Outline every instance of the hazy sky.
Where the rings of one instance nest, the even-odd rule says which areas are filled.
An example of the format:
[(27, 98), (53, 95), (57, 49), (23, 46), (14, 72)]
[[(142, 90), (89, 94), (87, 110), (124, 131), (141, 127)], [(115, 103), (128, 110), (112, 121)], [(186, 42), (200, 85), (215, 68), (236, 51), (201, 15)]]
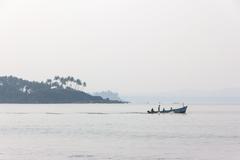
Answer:
[(97, 91), (109, 89), (119, 92), (123, 95), (150, 94), (179, 90), (214, 90), (218, 89), (240, 87), (240, 2), (235, 0), (136, 0), (42, 0), (0, 0), (0, 75), (13, 75), (32, 80), (44, 80), (55, 75), (72, 75), (86, 81), (91, 91)]

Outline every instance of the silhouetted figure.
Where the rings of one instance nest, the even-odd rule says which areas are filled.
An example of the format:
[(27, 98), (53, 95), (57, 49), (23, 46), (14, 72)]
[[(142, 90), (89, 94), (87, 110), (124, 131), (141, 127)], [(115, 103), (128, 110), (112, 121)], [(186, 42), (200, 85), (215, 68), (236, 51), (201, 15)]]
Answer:
[(151, 110), (152, 114), (154, 111), (153, 107)]

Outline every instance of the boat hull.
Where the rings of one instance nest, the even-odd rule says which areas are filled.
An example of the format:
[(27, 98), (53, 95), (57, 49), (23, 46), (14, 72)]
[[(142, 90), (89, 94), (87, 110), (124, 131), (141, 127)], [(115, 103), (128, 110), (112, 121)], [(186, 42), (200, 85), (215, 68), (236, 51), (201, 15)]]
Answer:
[(165, 111), (161, 111), (158, 113), (170, 113), (174, 110), (163, 110)]
[(184, 106), (184, 107), (176, 109), (173, 110), (174, 113), (186, 113), (187, 109), (187, 106)]
[(157, 111), (153, 111), (155, 112), (149, 111), (146, 112), (149, 114), (153, 114), (160, 113)]

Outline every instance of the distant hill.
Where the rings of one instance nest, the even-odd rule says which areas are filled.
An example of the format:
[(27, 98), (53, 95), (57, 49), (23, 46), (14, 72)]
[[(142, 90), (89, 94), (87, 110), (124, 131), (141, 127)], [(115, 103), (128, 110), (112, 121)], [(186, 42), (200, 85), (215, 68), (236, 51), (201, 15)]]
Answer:
[(67, 78), (57, 76), (53, 79), (49, 79), (45, 82), (40, 82), (24, 80), (23, 79), (11, 76), (4, 76), (0, 78), (0, 103), (124, 103), (121, 101), (115, 100), (105, 99), (100, 96), (94, 96), (87, 93), (83, 91), (87, 84), (78, 79), (74, 79), (73, 77), (65, 77)]
[(99, 96), (100, 96), (106, 99), (108, 98), (108, 99), (121, 101), (121, 100), (118, 93), (113, 92), (108, 90), (108, 91), (97, 92), (92, 95)]

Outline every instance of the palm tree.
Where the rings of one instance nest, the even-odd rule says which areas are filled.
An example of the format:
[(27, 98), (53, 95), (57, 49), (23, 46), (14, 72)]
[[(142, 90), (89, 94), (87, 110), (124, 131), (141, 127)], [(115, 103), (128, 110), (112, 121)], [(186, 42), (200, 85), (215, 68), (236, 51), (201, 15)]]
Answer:
[(62, 84), (62, 85), (66, 83), (65, 79), (62, 77), (61, 76), (60, 81)]
[(51, 79), (47, 79), (46, 83), (49, 85), (51, 85), (52, 81)]
[(73, 82), (74, 82), (74, 77), (70, 77), (70, 81)]
[(82, 85), (82, 83), (80, 79), (77, 79), (76, 82), (78, 85)]
[(69, 75), (66, 79), (66, 81), (70, 81), (71, 77)]
[(80, 79), (78, 79), (75, 81), (77, 85), (77, 89), (79, 90), (81, 85), (82, 85), (82, 83)]
[(60, 78), (59, 76), (55, 76), (54, 79), (55, 80), (61, 79)]

